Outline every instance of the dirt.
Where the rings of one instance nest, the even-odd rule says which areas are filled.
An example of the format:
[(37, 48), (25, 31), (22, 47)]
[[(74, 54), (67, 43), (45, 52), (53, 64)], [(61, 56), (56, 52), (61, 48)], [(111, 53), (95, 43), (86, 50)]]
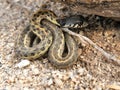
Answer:
[[(24, 0), (0, 0), (0, 42), (1, 40), (0, 47), (0, 90), (62, 90), (110, 90), (110, 88), (106, 85), (111, 85), (120, 86), (120, 66), (117, 65), (113, 62), (111, 62), (98, 51), (90, 45), (88, 44), (79, 48), (82, 52), (79, 57), (76, 63), (72, 66), (68, 68), (64, 69), (58, 69), (53, 66), (46, 57), (31, 61), (29, 66), (22, 68), (20, 68), (14, 67), (22, 60), (17, 57), (14, 56), (16, 56), (14, 51), (15, 43), (19, 34), (26, 26), (29, 22), (30, 17), (31, 13), (35, 11), (41, 7), (41, 5), (47, 2), (47, 0), (29, 0), (29, 2), (28, 2)], [(120, 28), (114, 28), (104, 29), (98, 28), (93, 30), (94, 29), (84, 31), (84, 35), (90, 39), (107, 52), (116, 56), (120, 57)], [(50, 5), (49, 9), (53, 10), (59, 17), (60, 14), (59, 9), (63, 7), (60, 3), (55, 3), (51, 2), (52, 8)], [(56, 8), (54, 7), (59, 6)]]

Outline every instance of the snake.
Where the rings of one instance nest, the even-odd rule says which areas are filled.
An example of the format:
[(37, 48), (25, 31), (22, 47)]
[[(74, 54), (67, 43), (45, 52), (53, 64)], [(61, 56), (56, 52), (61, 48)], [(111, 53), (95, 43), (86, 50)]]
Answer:
[(62, 18), (58, 19), (57, 20), (57, 21), (60, 25), (61, 27), (66, 28), (71, 28), (76, 29), (81, 28), (79, 29), (84, 28), (88, 26), (88, 23), (85, 18), (81, 15), (70, 15), (72, 16), (65, 17), (61, 19)]
[[(77, 49), (78, 51), (77, 43), (72, 36), (67, 33), (64, 33), (60, 27), (60, 25), (57, 21), (57, 17), (52, 11), (48, 10), (38, 10), (37, 12), (33, 13), (32, 17), (31, 17), (29, 25), (23, 30), (19, 36), (17, 43), (17, 52), (19, 53), (20, 57), (27, 59), (34, 59), (38, 58), (42, 56), (48, 51), (48, 58), (49, 60), (55, 67), (60, 68), (65, 68), (69, 66), (73, 65), (73, 63), (77, 61), (78, 56)], [(64, 56), (63, 54), (65, 50), (65, 45), (67, 48), (67, 55)]]

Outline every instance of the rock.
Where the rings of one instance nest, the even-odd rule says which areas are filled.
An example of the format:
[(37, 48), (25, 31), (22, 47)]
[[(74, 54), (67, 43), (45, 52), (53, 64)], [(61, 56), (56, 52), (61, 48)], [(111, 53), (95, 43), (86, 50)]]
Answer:
[(13, 76), (11, 77), (9, 77), (9, 81), (10, 83), (14, 83), (15, 81), (15, 77)]
[(51, 86), (49, 85), (53, 84), (53, 79), (51, 77), (48, 82), (48, 86)]
[(21, 62), (15, 65), (15, 67), (22, 68), (23, 68), (30, 65), (30, 61), (28, 60), (21, 60)]
[(24, 89), (22, 90), (29, 90), (29, 88), (28, 87), (24, 87)]
[(35, 75), (38, 75), (40, 73), (38, 69), (36, 67), (33, 71)]
[(62, 87), (63, 85), (63, 83), (61, 79), (55, 78), (54, 81), (57, 86)]
[[(80, 14), (85, 15), (92, 15), (90, 14), (95, 15), (106, 17), (107, 17), (111, 18), (117, 21), (120, 21), (120, 7), (119, 9), (120, 5), (120, 0), (63, 0), (65, 1), (61, 0), (52, 0), (53, 2), (57, 2), (58, 4), (58, 2), (62, 4), (63, 8), (62, 8), (58, 11), (61, 11), (59, 17), (62, 17), (60, 18), (71, 15), (77, 15), (79, 14), (82, 15)], [(57, 5), (55, 9), (58, 8)]]
[(79, 67), (78, 72), (81, 76), (82, 75), (84, 74), (85, 70), (86, 69), (80, 68)]

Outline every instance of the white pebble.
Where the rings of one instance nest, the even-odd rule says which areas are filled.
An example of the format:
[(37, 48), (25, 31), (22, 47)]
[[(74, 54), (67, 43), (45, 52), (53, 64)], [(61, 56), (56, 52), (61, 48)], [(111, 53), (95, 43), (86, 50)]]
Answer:
[(78, 68), (78, 73), (81, 75), (83, 75), (85, 71), (85, 69), (81, 68), (79, 70)]
[(52, 83), (53, 85), (53, 79), (52, 78), (48, 81), (48, 85), (49, 87)]
[(51, 90), (51, 89), (47, 87), (45, 90)]
[(61, 79), (55, 78), (55, 80), (54, 80), (56, 85), (61, 86), (59, 87), (63, 86), (63, 83)]
[(36, 68), (33, 69), (35, 70), (33, 70), (35, 75), (37, 75), (41, 72)]
[(12, 83), (16, 82), (15, 81), (15, 77), (13, 76), (14, 77), (9, 77), (9, 81)]
[(24, 89), (22, 90), (29, 90), (29, 88), (28, 87), (24, 87)]
[(28, 60), (21, 60), (21, 62), (15, 65), (15, 67), (22, 68), (27, 66), (30, 65), (30, 61)]

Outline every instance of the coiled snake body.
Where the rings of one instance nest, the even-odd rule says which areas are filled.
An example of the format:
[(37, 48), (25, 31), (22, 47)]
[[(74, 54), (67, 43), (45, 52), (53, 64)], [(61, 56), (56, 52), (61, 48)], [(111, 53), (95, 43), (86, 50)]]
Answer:
[[(24, 58), (31, 59), (35, 59), (42, 56), (43, 55), (49, 50), (48, 54), (48, 58), (56, 67), (63, 68), (67, 67), (73, 64), (77, 59), (78, 55), (77, 50), (77, 46), (75, 41), (74, 38), (67, 33), (64, 34), (59, 26), (59, 25), (56, 20), (56, 17), (54, 13), (48, 10), (40, 10), (33, 14), (33, 15), (30, 21), (30, 23), (28, 27), (22, 31), (22, 32), (19, 37), (19, 39), (17, 43), (18, 51), (21, 57)], [(65, 42), (68, 49), (68, 51), (67, 55), (63, 57), (64, 48), (65, 46)]]

